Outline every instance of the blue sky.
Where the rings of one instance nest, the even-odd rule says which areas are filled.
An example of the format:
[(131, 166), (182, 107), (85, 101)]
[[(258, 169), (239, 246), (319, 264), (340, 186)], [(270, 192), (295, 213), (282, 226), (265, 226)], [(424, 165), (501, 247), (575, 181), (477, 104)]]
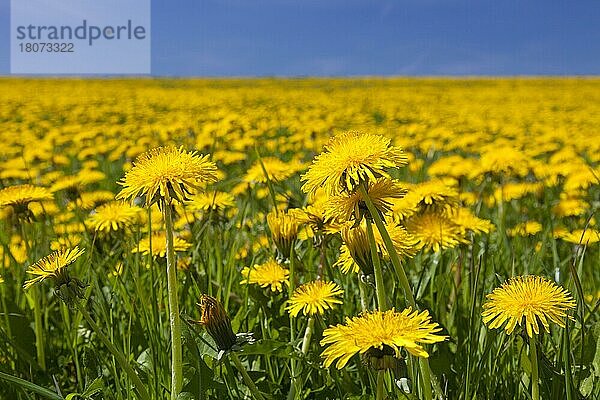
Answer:
[[(594, 0), (364, 0), (218, 0), (152, 0), (152, 74), (157, 75), (190, 76), (274, 76), (437, 75), (600, 75), (600, 0)], [(0, 75), (9, 73), (9, 0), (0, 0)]]

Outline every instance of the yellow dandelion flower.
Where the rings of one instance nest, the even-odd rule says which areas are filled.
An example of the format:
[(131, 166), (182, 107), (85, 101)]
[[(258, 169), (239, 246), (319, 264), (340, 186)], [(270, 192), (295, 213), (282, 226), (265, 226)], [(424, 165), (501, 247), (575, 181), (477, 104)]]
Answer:
[(209, 191), (201, 193), (192, 196), (189, 203), (186, 204), (188, 209), (193, 212), (206, 212), (212, 210), (223, 209), (235, 206), (235, 197), (229, 193), (218, 191)]
[(570, 243), (586, 245), (593, 243), (596, 243), (600, 241), (600, 231), (590, 228), (584, 229), (578, 229), (571, 232), (566, 231), (562, 234), (560, 238)]
[(183, 202), (189, 198), (192, 189), (200, 189), (200, 183), (216, 181), (216, 165), (210, 160), (208, 155), (199, 155), (196, 151), (190, 152), (184, 151), (182, 147), (157, 147), (137, 157), (131, 170), (118, 182), (123, 188), (116, 199), (129, 199), (133, 201), (136, 197), (144, 196), (146, 207), (163, 199), (169, 206), (174, 201)]
[(85, 210), (91, 210), (101, 205), (114, 199), (114, 193), (104, 190), (97, 190), (99, 191), (85, 192), (81, 193), (79, 197), (73, 202), (69, 203), (67, 207), (69, 210), (73, 210), (77, 208)]
[[(347, 245), (343, 243), (340, 247), (340, 254), (337, 261), (333, 265), (333, 267), (339, 267), (342, 273), (346, 274), (350, 272), (354, 273), (358, 273), (361, 269), (358, 263), (352, 255)], [(367, 256), (370, 254), (368, 252)], [(359, 256), (361, 255), (359, 252)]]
[[(340, 267), (343, 272), (355, 271), (357, 265), (364, 275), (371, 275), (373, 271), (371, 252), (367, 234), (366, 223), (364, 220), (361, 224), (355, 227), (349, 224), (341, 230), (341, 235), (343, 243), (340, 252), (340, 257), (335, 265)], [(419, 240), (407, 231), (403, 226), (392, 223), (387, 223), (386, 227), (398, 256), (409, 258), (414, 257), (420, 248)], [(376, 227), (373, 232), (377, 249), (379, 254), (384, 257), (388, 257), (388, 252), (382, 237)], [(356, 266), (351, 264), (348, 255), (354, 260)]]
[(542, 226), (539, 222), (535, 221), (526, 221), (528, 222), (521, 223), (517, 225), (514, 228), (506, 230), (509, 236), (532, 236), (542, 231)]
[(390, 146), (390, 140), (382, 136), (351, 131), (334, 137), (329, 142), (324, 148), (324, 152), (314, 158), (313, 163), (301, 179), (305, 182), (302, 189), (305, 193), (313, 193), (322, 186), (329, 195), (333, 195), (343, 191), (352, 192), (361, 182), (374, 181), (381, 176), (390, 178), (385, 169), (400, 167), (407, 164), (407, 157), (400, 147)]
[(77, 234), (70, 234), (66, 236), (60, 236), (51, 242), (50, 245), (51, 250), (59, 250), (65, 248), (73, 247), (80, 244), (82, 240), (81, 236)]
[(255, 265), (251, 268), (245, 267), (241, 270), (241, 275), (245, 278), (239, 283), (244, 284), (257, 284), (264, 288), (270, 287), (271, 291), (276, 292), (281, 292), (284, 284), (288, 284), (288, 279), (289, 271), (281, 266), (280, 264), (273, 260), (270, 260), (263, 264)]
[(298, 237), (298, 234), (301, 223), (294, 212), (278, 212), (272, 211), (267, 216), (267, 223), (274, 243), (281, 254), (286, 259), (290, 257), (291, 248)]
[(386, 354), (385, 350), (391, 350), (396, 359), (401, 357), (401, 349), (403, 348), (414, 356), (425, 357), (430, 356), (421, 345), (445, 341), (447, 336), (436, 334), (442, 330), (437, 323), (432, 322), (428, 310), (420, 312), (408, 308), (399, 313), (394, 310), (368, 312), (356, 317), (346, 319), (346, 323), (330, 327), (324, 330), (321, 342), (322, 346), (330, 345), (322, 353), (325, 367), (329, 367), (337, 358), (336, 367), (341, 370), (355, 354), (363, 354), (378, 349)]
[(406, 227), (409, 233), (415, 236), (426, 247), (436, 252), (441, 249), (454, 248), (462, 243), (466, 243), (466, 239), (463, 236), (463, 229), (445, 216), (435, 212), (427, 212), (422, 214), (412, 216), (406, 222)]
[(275, 157), (263, 157), (259, 160), (256, 160), (252, 166), (247, 171), (243, 179), (244, 182), (249, 183), (267, 183), (267, 178), (265, 175), (265, 169), (270, 180), (275, 182), (284, 180), (298, 172), (302, 167), (301, 163), (285, 162)]
[(27, 280), (24, 284), (24, 288), (27, 289), (33, 285), (48, 278), (52, 278), (56, 281), (58, 286), (63, 283), (68, 283), (69, 279), (66, 270), (67, 266), (73, 263), (86, 251), (75, 246), (74, 248), (56, 251), (49, 255), (41, 259), (34, 264), (28, 267), (26, 272), (37, 277)]
[(292, 317), (295, 317), (302, 311), (304, 315), (308, 315), (323, 314), (328, 309), (332, 309), (334, 305), (343, 303), (336, 296), (342, 295), (344, 291), (334, 282), (326, 282), (319, 280), (304, 284), (297, 288), (288, 302), (289, 304), (286, 308)]
[(539, 276), (518, 276), (510, 279), (487, 296), (487, 300), (483, 307), (482, 320), (490, 329), (499, 328), (506, 324), (504, 328), (507, 334), (511, 334), (517, 324), (525, 327), (528, 335), (533, 338), (533, 333), (539, 334), (539, 322), (544, 328), (549, 333), (548, 319), (562, 327), (566, 326), (564, 320), (567, 316), (566, 311), (575, 307), (575, 302), (569, 292), (551, 281)]
[(411, 187), (407, 195), (408, 201), (423, 210), (427, 210), (429, 208), (433, 208), (438, 211), (444, 210), (450, 207), (456, 206), (459, 202), (459, 195), (457, 189), (447, 185), (442, 180), (434, 180), (420, 183)]
[[(143, 255), (147, 255), (151, 252), (154, 257), (166, 258), (166, 233), (163, 231), (160, 232), (153, 232), (151, 236), (143, 238), (139, 241), (138, 246), (132, 249), (132, 253), (142, 253)], [(180, 237), (174, 235), (173, 245), (174, 251), (179, 252), (185, 251), (192, 245)]]
[[(355, 219), (360, 219), (368, 210), (363, 197), (359, 191), (331, 196), (325, 204), (325, 216), (330, 219), (341, 221), (347, 221)], [(401, 187), (396, 181), (385, 178), (380, 178), (375, 181), (368, 183), (368, 195), (379, 212), (383, 215), (388, 214), (392, 208), (391, 200), (404, 197), (407, 192), (405, 188)]]
[(124, 229), (133, 226), (138, 220), (141, 209), (123, 202), (115, 201), (103, 205), (97, 208), (88, 219), (88, 221), (95, 231), (107, 233)]
[(463, 231), (463, 233), (469, 231), (475, 233), (489, 233), (494, 229), (494, 225), (488, 220), (480, 218), (476, 216), (467, 208), (462, 208), (462, 207), (455, 210), (451, 213), (451, 220), (460, 227)]
[(0, 190), (0, 209), (6, 207), (11, 207), (16, 215), (26, 215), (29, 219), (31, 213), (28, 207), (31, 202), (39, 202), (53, 198), (53, 194), (48, 189), (27, 184), (23, 185), (10, 186)]
[(292, 209), (288, 212), (295, 215), (299, 222), (303, 225), (303, 229), (299, 232), (298, 239), (304, 240), (317, 234), (325, 235), (337, 233), (341, 229), (342, 225), (334, 219), (326, 217), (326, 211), (324, 206), (321, 202), (313, 205), (308, 205), (301, 209)]
[(555, 215), (560, 217), (577, 216), (584, 214), (588, 209), (590, 205), (583, 200), (576, 198), (562, 198), (560, 202), (553, 207), (552, 211)]

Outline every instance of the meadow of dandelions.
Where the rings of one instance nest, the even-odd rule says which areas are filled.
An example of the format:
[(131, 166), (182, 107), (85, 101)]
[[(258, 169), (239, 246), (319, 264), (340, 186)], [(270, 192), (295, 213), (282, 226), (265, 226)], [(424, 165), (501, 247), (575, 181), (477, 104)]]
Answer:
[(600, 229), (597, 224), (600, 193), (600, 81), (595, 79), (407, 80), (49, 80), (4, 79), (0, 81), (0, 147), (0, 399), (289, 399), (576, 399), (600, 397)]

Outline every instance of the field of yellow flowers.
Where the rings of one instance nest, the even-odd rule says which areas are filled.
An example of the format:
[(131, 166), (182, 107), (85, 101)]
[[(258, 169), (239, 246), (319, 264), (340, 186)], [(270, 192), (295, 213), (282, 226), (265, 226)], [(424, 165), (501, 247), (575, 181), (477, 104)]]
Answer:
[(600, 79), (227, 79), (1, 79), (0, 94), (0, 399), (169, 399), (176, 400), (229, 399), (554, 399), (600, 398), (600, 230), (597, 213), (600, 206)]

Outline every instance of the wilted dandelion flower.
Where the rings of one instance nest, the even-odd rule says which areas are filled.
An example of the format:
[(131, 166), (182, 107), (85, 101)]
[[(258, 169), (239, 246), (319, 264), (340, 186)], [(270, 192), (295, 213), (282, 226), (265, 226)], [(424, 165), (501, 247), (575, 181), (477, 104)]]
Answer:
[(302, 189), (305, 193), (313, 193), (322, 186), (329, 195), (337, 194), (342, 191), (351, 192), (362, 182), (373, 181), (380, 177), (389, 177), (385, 169), (396, 168), (407, 164), (407, 157), (400, 147), (390, 146), (390, 140), (382, 136), (351, 131), (331, 138), (321, 154), (315, 157), (313, 163), (301, 179), (305, 182)]
[(430, 356), (421, 345), (443, 341), (448, 337), (436, 334), (442, 330), (437, 323), (431, 322), (431, 318), (427, 310), (421, 312), (413, 311), (410, 307), (399, 313), (394, 310), (367, 312), (352, 318), (346, 318), (346, 323), (330, 327), (324, 330), (321, 342), (322, 346), (330, 345), (322, 353), (325, 367), (329, 367), (337, 359), (336, 367), (341, 370), (353, 356), (358, 353), (362, 355), (368, 352), (368, 356), (387, 355), (389, 351), (397, 358), (401, 358), (401, 348), (405, 349), (414, 356), (425, 357)]
[(8, 207), (12, 207), (13, 211), (16, 216), (22, 216), (29, 220), (32, 215), (28, 207), (31, 202), (39, 202), (53, 198), (53, 194), (48, 189), (27, 184), (7, 187), (0, 190), (0, 208)]
[(539, 276), (518, 276), (510, 279), (487, 296), (487, 300), (483, 307), (482, 320), (490, 329), (499, 328), (506, 324), (504, 328), (507, 334), (511, 334), (517, 324), (524, 325), (529, 336), (533, 338), (533, 333), (539, 334), (539, 322), (548, 333), (549, 331), (548, 319), (562, 327), (566, 326), (564, 320), (567, 316), (566, 311), (575, 307), (575, 302), (569, 292), (551, 281)]
[(298, 234), (301, 222), (294, 213), (277, 212), (273, 211), (267, 215), (267, 223), (274, 243), (282, 256), (287, 259), (290, 257), (291, 249), (298, 236)]
[(182, 202), (188, 199), (192, 193), (192, 189), (200, 189), (200, 183), (216, 181), (216, 165), (210, 160), (208, 155), (198, 155), (196, 151), (188, 152), (181, 147), (158, 147), (140, 155), (136, 158), (134, 165), (118, 183), (123, 187), (116, 199), (129, 199), (133, 201), (136, 197), (144, 196), (146, 207), (163, 199), (169, 206), (174, 201)]
[(242, 269), (241, 273), (244, 278), (240, 283), (243, 284), (257, 284), (264, 288), (270, 287), (271, 291), (276, 292), (281, 292), (283, 285), (288, 283), (288, 279), (289, 271), (281, 266), (280, 264), (273, 260), (270, 260), (263, 264), (259, 265), (255, 265), (251, 268), (245, 267)]
[(75, 299), (83, 297), (82, 289), (85, 287), (78, 279), (70, 277), (67, 271), (67, 267), (73, 263), (84, 253), (84, 249), (79, 249), (76, 245), (74, 248), (61, 250), (55, 252), (41, 259), (27, 269), (27, 273), (35, 276), (35, 278), (28, 280), (24, 283), (24, 288), (27, 289), (33, 285), (48, 278), (53, 279), (56, 285), (56, 292), (60, 298), (69, 303)]
[[(134, 253), (140, 252), (144, 255), (148, 255), (151, 251), (153, 257), (157, 257), (166, 258), (166, 232), (153, 232), (151, 237), (148, 236), (140, 240), (137, 247), (134, 247), (131, 251)], [(179, 252), (186, 251), (192, 244), (177, 236), (174, 236), (173, 243), (174, 251)]]
[(237, 339), (235, 334), (232, 329), (231, 321), (226, 311), (220, 302), (216, 299), (207, 295), (202, 295), (198, 304), (201, 313), (201, 317), (199, 321), (197, 321), (200, 325), (204, 326), (211, 337), (217, 345), (218, 350), (223, 351), (229, 351), (236, 343)]
[(100, 231), (106, 233), (125, 229), (134, 225), (138, 220), (141, 209), (123, 202), (114, 201), (103, 205), (97, 208), (94, 213), (87, 219), (95, 231)]
[(320, 280), (304, 284), (297, 288), (288, 302), (289, 304), (286, 308), (292, 317), (295, 317), (302, 311), (304, 315), (308, 315), (323, 314), (328, 309), (332, 309), (334, 305), (343, 303), (336, 297), (343, 294), (343, 290), (334, 282), (327, 282)]

